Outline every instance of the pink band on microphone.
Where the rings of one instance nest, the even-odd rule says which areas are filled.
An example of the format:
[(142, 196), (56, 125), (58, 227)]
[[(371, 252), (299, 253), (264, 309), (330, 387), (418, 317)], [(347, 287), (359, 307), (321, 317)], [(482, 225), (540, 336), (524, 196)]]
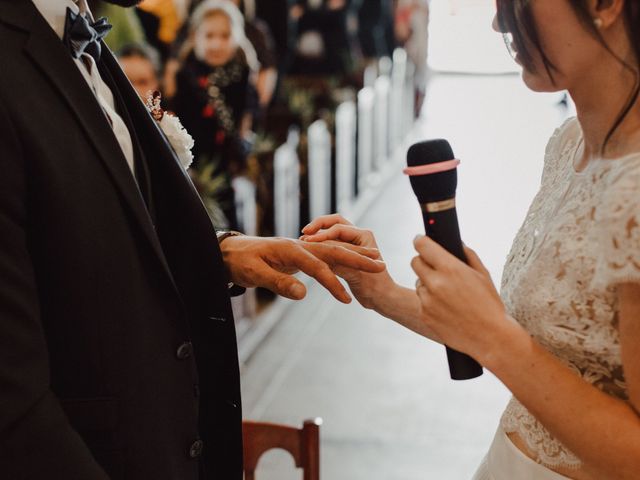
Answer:
[(461, 162), (459, 159), (455, 159), (451, 160), (437, 163), (424, 165), (413, 167), (408, 167), (403, 170), (403, 173), (409, 176), (418, 176), (434, 174), (452, 170), (458, 167)]

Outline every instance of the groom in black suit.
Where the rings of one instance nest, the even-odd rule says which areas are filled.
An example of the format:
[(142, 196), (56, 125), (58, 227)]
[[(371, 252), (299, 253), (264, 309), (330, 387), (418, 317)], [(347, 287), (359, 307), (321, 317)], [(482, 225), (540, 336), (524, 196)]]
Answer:
[(319, 279), (337, 298), (347, 302), (347, 295), (329, 268), (338, 263), (378, 272), (385, 267), (370, 259), (335, 246), (305, 246), (289, 240), (230, 237), (220, 243), (204, 209), (177, 157), (103, 43), (100, 56), (95, 43), (79, 54), (63, 45), (67, 7), (75, 16), (86, 4), (69, 0), (0, 0), (0, 287), (0, 478), (4, 480), (239, 480), (242, 476), (241, 407), (235, 332), (228, 291), (230, 281), (242, 286), (265, 286), (293, 299), (304, 297), (304, 287), (287, 273), (300, 269)]

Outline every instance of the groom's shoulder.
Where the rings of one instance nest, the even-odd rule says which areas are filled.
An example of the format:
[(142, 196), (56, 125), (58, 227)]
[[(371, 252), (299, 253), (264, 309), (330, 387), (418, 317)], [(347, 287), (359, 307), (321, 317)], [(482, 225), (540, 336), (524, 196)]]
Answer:
[(0, 0), (0, 67), (3, 77), (13, 66), (12, 61), (17, 54), (22, 55), (25, 44), (32, 29), (33, 17), (37, 12), (33, 3), (29, 0)]
[[(29, 87), (28, 82), (24, 76), (35, 68), (30, 59), (30, 51), (34, 48), (32, 44), (35, 36), (38, 38), (38, 45), (48, 46), (41, 24), (47, 25), (31, 0), (0, 0), (0, 91), (19, 91)], [(11, 96), (5, 96), (6, 101), (11, 101)]]
[(29, 30), (32, 22), (33, 16), (37, 11), (31, 0), (0, 0), (0, 32), (20, 30), (25, 31)]

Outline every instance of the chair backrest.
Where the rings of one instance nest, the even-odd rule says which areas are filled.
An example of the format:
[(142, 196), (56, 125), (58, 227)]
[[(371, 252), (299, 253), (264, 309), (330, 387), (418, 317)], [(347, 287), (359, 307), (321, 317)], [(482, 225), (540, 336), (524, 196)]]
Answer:
[(322, 423), (322, 419), (306, 420), (301, 429), (285, 425), (248, 421), (243, 421), (244, 464), (245, 480), (255, 480), (255, 471), (260, 457), (266, 452), (272, 449), (283, 449), (290, 453), (294, 459), (296, 467), (303, 469), (303, 480), (320, 480), (319, 452), (320, 444), (319, 428)]

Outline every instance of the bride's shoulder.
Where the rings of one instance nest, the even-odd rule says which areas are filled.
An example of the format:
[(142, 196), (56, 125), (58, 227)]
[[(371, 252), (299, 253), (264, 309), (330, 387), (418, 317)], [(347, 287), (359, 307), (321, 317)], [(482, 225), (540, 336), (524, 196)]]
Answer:
[(581, 136), (581, 128), (579, 123), (577, 117), (571, 117), (566, 119), (560, 127), (556, 128), (548, 142), (546, 150), (547, 154), (562, 152), (569, 144), (578, 142)]
[(571, 117), (564, 122), (560, 127), (556, 128), (548, 142), (546, 147), (544, 161), (544, 166), (542, 178), (543, 183), (546, 183), (557, 177), (562, 170), (567, 166), (567, 162), (563, 160), (570, 151), (575, 150), (582, 135), (579, 123), (576, 117)]

